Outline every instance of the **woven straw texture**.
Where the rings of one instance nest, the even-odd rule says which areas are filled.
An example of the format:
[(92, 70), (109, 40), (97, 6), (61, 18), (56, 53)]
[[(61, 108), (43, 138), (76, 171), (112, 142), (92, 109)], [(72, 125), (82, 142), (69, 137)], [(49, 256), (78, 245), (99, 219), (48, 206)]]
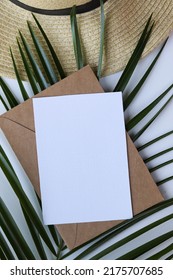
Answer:
[(58, 0), (23, 0), (19, 2), (21, 2), (27, 5), (29, 5), (37, 8), (48, 9), (61, 9), (71, 7), (74, 5), (80, 5), (84, 4), (88, 2), (90, 2), (90, 0)]
[[(127, 62), (152, 11), (155, 22), (155, 26), (149, 42), (143, 54), (147, 54), (168, 36), (170, 31), (173, 30), (173, 0), (167, 0), (108, 0), (104, 5), (106, 19), (105, 42), (103, 68), (102, 75), (111, 74), (123, 68)], [(16, 37), (19, 29), (25, 36), (32, 49), (32, 41), (29, 34), (26, 21), (29, 20), (32, 24), (35, 31), (38, 35), (40, 41), (46, 50), (44, 41), (38, 30), (30, 12), (24, 9), (19, 7), (8, 0), (1, 0), (0, 11), (0, 75), (5, 76), (14, 77), (14, 73), (9, 51), (9, 47), (11, 46), (23, 79), (26, 79), (16, 42)], [(52, 16), (36, 14), (39, 21), (50, 39), (66, 73), (69, 74), (77, 70), (73, 48), (70, 21), (69, 16)], [(98, 63), (100, 39), (100, 7), (90, 12), (87, 12), (83, 14), (77, 15), (78, 23), (85, 63), (96, 69)], [(33, 1), (25, 0), (24, 2), (36, 7), (39, 2), (39, 7), (48, 7), (52, 10), (52, 6), (48, 6), (49, 2), (58, 2), (60, 1)], [(67, 6), (72, 3), (88, 2), (86, 1), (62, 1), (59, 3), (67, 2)], [(55, 8), (58, 8), (56, 3)]]

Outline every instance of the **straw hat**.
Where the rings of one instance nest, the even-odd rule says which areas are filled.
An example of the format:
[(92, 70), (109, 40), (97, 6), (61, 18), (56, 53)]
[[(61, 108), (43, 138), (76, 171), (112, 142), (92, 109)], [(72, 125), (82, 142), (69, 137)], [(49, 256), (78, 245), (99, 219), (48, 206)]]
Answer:
[[(77, 17), (85, 61), (86, 64), (90, 64), (91, 67), (96, 68), (98, 62), (100, 38), (100, 0), (41, 0), (1, 0), (0, 9), (0, 75), (14, 77), (13, 67), (9, 53), (9, 46), (12, 47), (19, 68), (22, 73), (23, 66), (19, 56), (16, 41), (16, 36), (18, 36), (18, 30), (22, 31), (29, 43), (32, 44), (26, 22), (28, 20), (32, 22), (37, 33), (36, 26), (30, 11), (34, 12), (53, 45), (56, 52), (67, 74), (77, 71), (73, 49), (69, 13), (72, 6), (76, 4), (78, 13)], [(102, 75), (106, 75), (117, 71), (123, 68), (131, 54), (149, 16), (153, 13), (153, 18), (155, 21), (155, 26), (150, 40), (143, 55), (148, 53), (167, 37), (173, 28), (173, 0), (105, 0), (104, 7), (106, 19), (105, 42), (105, 48), (103, 70)], [(41, 43), (45, 46), (41, 35), (38, 33)]]

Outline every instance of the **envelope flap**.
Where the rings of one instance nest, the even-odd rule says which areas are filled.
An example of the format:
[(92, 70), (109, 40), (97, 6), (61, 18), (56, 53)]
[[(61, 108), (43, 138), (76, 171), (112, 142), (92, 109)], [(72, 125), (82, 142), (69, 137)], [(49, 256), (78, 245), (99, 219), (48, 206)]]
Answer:
[[(51, 86), (45, 90), (33, 97), (34, 98), (44, 97), (49, 96), (57, 96), (74, 94), (87, 93), (92, 93), (103, 92), (102, 88), (99, 84), (96, 77), (89, 66), (86, 66), (77, 72), (72, 75), (71, 75), (59, 82)], [(32, 98), (10, 110), (6, 113), (0, 116), (0, 120), (2, 118), (7, 118), (12, 121), (21, 125), (24, 127), (34, 131), (34, 120), (33, 113)]]

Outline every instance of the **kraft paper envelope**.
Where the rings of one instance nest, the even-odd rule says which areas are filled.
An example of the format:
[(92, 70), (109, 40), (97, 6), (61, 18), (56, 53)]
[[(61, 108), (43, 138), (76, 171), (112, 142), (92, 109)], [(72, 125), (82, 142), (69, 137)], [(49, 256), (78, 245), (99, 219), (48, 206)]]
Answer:
[[(13, 149), (37, 192), (40, 196), (39, 179), (37, 160), (34, 121), (32, 99), (29, 99), (6, 113), (0, 116), (0, 125)], [(133, 211), (134, 215), (158, 203), (163, 200), (163, 198), (138, 152), (127, 133), (127, 141), (128, 155), (130, 179), (132, 198)], [(86, 65), (86, 67), (68, 77), (60, 82), (55, 84), (33, 98), (45, 97), (43, 96), (53, 96), (86, 93), (101, 93), (103, 90), (100, 85), (90, 67)], [(56, 225), (60, 234), (61, 234), (68, 247), (71, 249), (91, 239), (112, 227), (121, 222), (122, 221), (110, 221), (108, 222), (102, 222), (86, 223), (72, 224)]]

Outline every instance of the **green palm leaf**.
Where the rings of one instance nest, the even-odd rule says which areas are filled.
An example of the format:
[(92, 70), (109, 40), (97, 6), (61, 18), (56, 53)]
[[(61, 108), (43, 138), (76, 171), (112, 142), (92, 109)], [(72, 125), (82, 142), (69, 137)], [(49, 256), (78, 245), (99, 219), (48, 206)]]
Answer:
[(154, 160), (152, 159), (156, 159), (156, 158), (161, 156), (165, 154), (171, 152), (169, 151), (173, 151), (173, 147), (166, 149), (156, 154), (145, 159), (144, 160), (145, 163), (149, 163), (147, 162)]
[(143, 85), (147, 78), (151, 72), (153, 68), (158, 60), (166, 44), (168, 39), (167, 38), (162, 47), (152, 62), (143, 76), (139, 82), (128, 96), (124, 101), (123, 104), (124, 110), (126, 110), (136, 96)]
[(104, 250), (100, 252), (96, 255), (91, 258), (93, 260), (100, 259), (111, 252), (120, 247), (131, 241), (136, 238), (152, 229), (159, 225), (160, 225), (165, 222), (173, 218), (173, 215), (169, 215), (169, 216), (163, 218), (155, 222), (148, 225), (149, 226), (144, 227), (141, 229), (132, 234), (127, 237), (122, 239)]
[(0, 259), (3, 260), (7, 260), (7, 258), (3, 251), (1, 247), (0, 248)]
[(148, 251), (159, 245), (163, 242), (166, 241), (173, 236), (173, 231), (171, 231), (158, 237), (137, 248), (126, 254), (116, 259), (119, 260), (133, 260), (137, 258)]
[(159, 252), (155, 254), (148, 258), (146, 259), (149, 260), (159, 260), (159, 259), (173, 250), (173, 244), (172, 244), (168, 246)]
[(173, 180), (173, 176), (169, 176), (171, 177), (168, 177), (160, 181), (156, 182), (157, 186), (159, 186), (163, 184), (172, 180)]
[(152, 145), (157, 142), (165, 138), (166, 137), (171, 136), (169, 135), (173, 135), (173, 130), (172, 130), (168, 132), (163, 134), (164, 135), (159, 135), (161, 136), (157, 137), (150, 141), (146, 143), (139, 147), (137, 147), (138, 151), (140, 151), (150, 146), (151, 145)]
[(167, 200), (156, 205), (134, 216), (132, 219), (125, 221), (118, 225), (113, 227), (95, 238), (76, 248), (72, 250), (68, 253), (63, 256), (62, 259), (64, 259), (73, 254), (76, 253), (88, 244), (94, 242), (90, 247), (84, 250), (81, 254), (76, 257), (81, 259), (89, 254), (89, 253), (94, 252), (94, 250), (98, 248), (107, 241), (111, 239), (125, 230), (136, 224), (146, 218), (149, 217), (155, 213), (167, 208), (173, 205), (173, 198), (171, 199)]
[(11, 215), (8, 209), (0, 197), (0, 212), (1, 214), (0, 219), (3, 231), (4, 231), (10, 242), (12, 244), (15, 251), (19, 258), (26, 259), (35, 259), (35, 258), (27, 243), (23, 237), (17, 225)]
[(25, 69), (26, 72), (31, 86), (34, 94), (36, 95), (36, 94), (40, 92), (40, 88), (38, 86), (36, 82), (33, 74), (28, 63), (24, 53), (20, 44), (17, 38), (17, 41), (20, 53)]
[(102, 65), (103, 57), (104, 41), (105, 25), (105, 20), (104, 9), (103, 0), (100, 0), (101, 12), (101, 24), (100, 39), (100, 45), (99, 58), (98, 65), (97, 76), (99, 80), (101, 76)]
[(4, 100), (2, 96), (0, 96), (0, 100), (7, 111), (9, 110), (9, 108), (5, 101)]
[(33, 17), (37, 25), (45, 40), (47, 44), (49, 50), (52, 56), (53, 60), (60, 75), (61, 79), (64, 79), (66, 76), (61, 64), (54, 50), (52, 45), (43, 29), (38, 20), (34, 14), (32, 14)]
[[(61, 243), (61, 237), (60, 237), (58, 232), (56, 228), (54, 228), (56, 227), (52, 225), (48, 225), (48, 228), (52, 237), (54, 241), (57, 246), (58, 248), (59, 246), (60, 241)], [(42, 212), (42, 207), (41, 200), (37, 193), (35, 192), (38, 203), (41, 209)]]
[(62, 253), (65, 248), (64, 242), (62, 238), (60, 241), (60, 243), (58, 249), (57, 256), (57, 260), (61, 259), (61, 257)]
[(3, 155), (4, 152), (1, 146), (0, 149), (0, 165), (5, 175), (14, 191), (19, 199), (20, 202), (22, 206), (29, 215), (30, 213), (30, 218), (32, 222), (35, 226), (39, 232), (41, 236), (50, 250), (53, 254), (56, 254), (55, 250), (50, 239), (35, 210), (30, 201), (26, 195), (16, 175), (11, 168), (11, 167), (6, 160), (6, 159)]
[(11, 107), (12, 108), (18, 105), (19, 104), (18, 100), (17, 100), (12, 92), (1, 77), (0, 78), (0, 85), (9, 103)]
[[(21, 203), (20, 202), (22, 210), (24, 216), (30, 232), (36, 247), (41, 258), (42, 259), (47, 259), (47, 257), (38, 232), (31, 220), (29, 215), (30, 214), (26, 212)], [(54, 241), (58, 248), (60, 246), (59, 243), (57, 235), (57, 232), (54, 226), (48, 226), (50, 232)], [(12, 166), (10, 162), (3, 149), (1, 149), (1, 152), (5, 160), (15, 175), (15, 173), (14, 169)], [(37, 194), (36, 193), (37, 200), (38, 198), (38, 203), (40, 206), (41, 208), (41, 201)]]
[(172, 260), (173, 258), (173, 254), (170, 255), (170, 256), (165, 259), (166, 260)]
[(165, 103), (161, 108), (150, 120), (151, 121), (148, 121), (146, 125), (139, 130), (139, 132), (138, 132), (133, 136), (132, 137), (133, 142), (135, 142), (145, 131), (153, 122), (158, 116), (165, 108), (171, 100), (172, 99), (172, 95)]
[(36, 62), (36, 61), (30, 49), (30, 48), (21, 32), (19, 31), (20, 36), (26, 53), (28, 57), (30, 63), (32, 67), (32, 68), (35, 78), (37, 81), (41, 89), (42, 90), (46, 89), (48, 86), (47, 82), (41, 70)]
[(145, 47), (148, 41), (152, 31), (153, 27), (153, 25), (149, 28), (151, 21), (152, 16), (150, 16), (142, 34), (132, 55), (129, 60), (118, 82), (114, 89), (114, 92), (121, 91), (123, 92), (133, 73), (137, 65)]
[(76, 6), (73, 6), (71, 12), (70, 17), (71, 23), (71, 27), (73, 43), (74, 51), (76, 60), (77, 68), (78, 70), (82, 68), (84, 66), (82, 53), (80, 41), (78, 29), (76, 15)]
[(18, 83), (19, 87), (21, 91), (22, 97), (23, 95), (23, 99), (24, 101), (28, 99), (29, 99), (29, 95), (28, 95), (27, 91), (26, 91), (21, 79), (16, 65), (14, 57), (12, 51), (11, 47), (10, 50), (10, 51), (13, 64), (14, 69)]
[(151, 173), (163, 167), (172, 163), (173, 163), (173, 160), (169, 160), (165, 162), (154, 167), (149, 169), (150, 173)]
[(151, 110), (155, 108), (155, 107), (166, 95), (173, 87), (173, 85), (170, 86), (157, 98), (152, 102), (145, 108), (139, 113), (129, 121), (127, 122), (126, 127), (127, 131), (131, 130), (131, 129), (139, 123), (142, 119), (146, 117)]
[(52, 85), (58, 81), (57, 75), (56, 75), (48, 58), (40, 43), (33, 30), (29, 22), (26, 23), (28, 23), (28, 27), (32, 38), (38, 55), (45, 71), (49, 82)]
[(55, 228), (55, 226), (51, 225), (48, 226), (48, 227), (54, 241), (57, 246), (57, 247), (61, 247), (60, 246), (62, 239), (60, 235), (59, 237), (59, 234)]
[[(9, 246), (1, 232), (0, 233), (0, 242), (2, 251), (5, 257), (5, 259), (11, 260), (15, 260), (15, 258)], [(0, 259), (2, 259), (2, 257), (0, 254)]]
[(39, 254), (41, 259), (44, 260), (48, 259), (47, 258), (47, 256), (44, 249), (40, 236), (37, 230), (30, 219), (29, 214), (29, 212), (28, 214), (22, 206), (20, 207), (22, 207), (22, 211), (24, 215), (26, 223), (27, 223), (29, 229), (35, 245), (37, 249), (38, 254)]

